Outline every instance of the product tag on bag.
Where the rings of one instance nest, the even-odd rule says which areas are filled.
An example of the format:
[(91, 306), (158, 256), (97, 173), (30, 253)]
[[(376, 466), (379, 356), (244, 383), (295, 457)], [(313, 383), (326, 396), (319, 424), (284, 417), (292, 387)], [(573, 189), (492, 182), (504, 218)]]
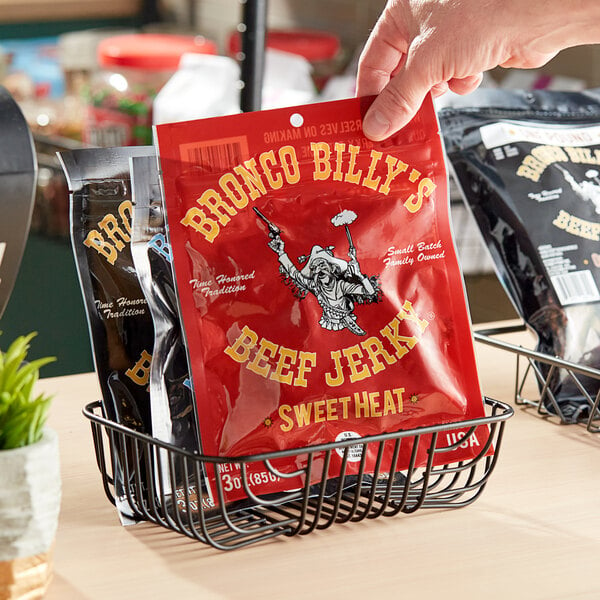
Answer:
[[(369, 100), (356, 99), (158, 126), (156, 130), (178, 294), (187, 342), (204, 454), (235, 457), (338, 441), (480, 417), (484, 414), (462, 281), (449, 226), (447, 181), (436, 117), (429, 98), (411, 124), (391, 139), (375, 144), (362, 135), (362, 119)], [(282, 479), (270, 472), (245, 473), (253, 493), (270, 493), (305, 485), (301, 476)], [(471, 440), (435, 458), (441, 464), (469, 458), (482, 450), (476, 431)], [(227, 499), (241, 498), (239, 464), (231, 464), (223, 480)], [(347, 473), (354, 473), (363, 458), (372, 473), (375, 455), (361, 457), (361, 445), (348, 460)], [(275, 461), (281, 473), (297, 472), (303, 459), (298, 457)], [(396, 470), (407, 469), (413, 446), (407, 441), (401, 447)], [(332, 453), (330, 476), (339, 473), (342, 451)], [(426, 443), (415, 449), (417, 467), (427, 463)]]

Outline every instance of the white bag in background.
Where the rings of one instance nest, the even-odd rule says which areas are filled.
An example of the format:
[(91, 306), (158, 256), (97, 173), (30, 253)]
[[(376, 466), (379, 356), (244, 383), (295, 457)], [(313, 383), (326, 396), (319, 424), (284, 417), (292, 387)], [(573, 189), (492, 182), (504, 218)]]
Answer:
[(306, 104), (316, 101), (317, 97), (317, 91), (312, 76), (312, 66), (305, 58), (299, 55), (268, 48), (265, 53), (265, 69), (262, 92), (262, 109), (269, 109)]
[(223, 116), (240, 112), (240, 70), (236, 61), (228, 57), (195, 53), (187, 53), (182, 56), (177, 72), (173, 75), (156, 96), (153, 105), (153, 121), (154, 125), (211, 117)]

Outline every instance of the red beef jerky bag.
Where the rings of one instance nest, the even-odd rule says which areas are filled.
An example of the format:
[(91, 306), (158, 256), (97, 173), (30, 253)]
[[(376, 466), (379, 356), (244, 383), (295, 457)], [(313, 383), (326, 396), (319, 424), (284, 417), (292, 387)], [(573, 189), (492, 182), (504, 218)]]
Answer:
[[(460, 189), (480, 229), (494, 262), (499, 277), (519, 314), (538, 337), (537, 350), (551, 357), (559, 357), (584, 366), (598, 368), (600, 364), (600, 338), (598, 332), (600, 317), (600, 255), (597, 248), (600, 235), (600, 96), (597, 91), (574, 93), (544, 91), (528, 92), (492, 90), (481, 90), (467, 97), (456, 99), (456, 106), (441, 111), (440, 118), (447, 151)], [(558, 413), (566, 423), (588, 418), (590, 404), (564, 368), (549, 372), (549, 365), (538, 363), (540, 371), (551, 378), (547, 387), (541, 385), (544, 406), (550, 413)], [(581, 376), (580, 381), (592, 398), (599, 392), (599, 380)]]
[[(483, 410), (462, 283), (449, 227), (447, 183), (436, 117), (429, 98), (411, 124), (391, 140), (375, 144), (362, 136), (362, 118), (368, 101), (355, 99), (198, 121), (161, 125), (156, 128), (179, 299), (186, 334), (204, 452), (211, 455), (242, 456), (480, 417)], [(249, 482), (265, 494), (304, 482), (272, 480), (259, 474)], [(474, 456), (470, 446), (446, 453), (444, 463)], [(398, 468), (406, 468), (410, 455), (410, 444), (402, 444)], [(283, 472), (298, 469), (297, 461), (286, 459), (277, 464)], [(224, 485), (234, 499), (238, 480), (229, 478)], [(426, 463), (425, 450), (418, 452), (417, 464)]]

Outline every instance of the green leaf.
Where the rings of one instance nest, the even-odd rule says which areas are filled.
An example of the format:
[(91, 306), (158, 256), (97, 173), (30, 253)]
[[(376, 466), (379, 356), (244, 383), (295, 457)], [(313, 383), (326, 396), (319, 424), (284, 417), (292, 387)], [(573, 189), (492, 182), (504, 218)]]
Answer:
[(46, 364), (57, 360), (53, 357), (47, 357), (45, 358), (38, 359), (22, 365), (19, 369), (12, 374), (5, 384), (7, 389), (13, 390), (17, 392), (22, 388), (29, 383), (31, 385), (36, 382), (39, 376), (39, 369)]
[(41, 438), (44, 426), (46, 422), (52, 397), (41, 394), (33, 396), (35, 385), (39, 378), (39, 368), (57, 359), (53, 357), (46, 357), (25, 362), (30, 347), (30, 343), (36, 332), (16, 338), (5, 352), (0, 351), (0, 449), (16, 448), (37, 442)]
[(0, 390), (10, 389), (7, 382), (10, 378), (19, 368), (25, 359), (29, 349), (29, 343), (35, 334), (33, 333), (26, 336), (21, 336), (15, 339), (10, 345), (8, 349), (4, 354), (3, 367), (0, 373)]

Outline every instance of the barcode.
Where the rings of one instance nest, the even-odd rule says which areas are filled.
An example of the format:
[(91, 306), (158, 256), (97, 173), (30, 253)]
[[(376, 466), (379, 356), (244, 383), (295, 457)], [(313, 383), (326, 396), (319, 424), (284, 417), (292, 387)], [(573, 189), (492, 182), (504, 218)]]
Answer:
[(584, 270), (565, 274), (552, 276), (551, 280), (561, 305), (577, 304), (587, 302), (592, 302), (600, 300), (600, 294), (597, 286), (592, 274), (589, 270)]
[(218, 173), (229, 169), (241, 163), (248, 158), (248, 147), (246, 137), (234, 137), (215, 140), (183, 144), (180, 147), (180, 156), (182, 161), (201, 168), (203, 173)]

